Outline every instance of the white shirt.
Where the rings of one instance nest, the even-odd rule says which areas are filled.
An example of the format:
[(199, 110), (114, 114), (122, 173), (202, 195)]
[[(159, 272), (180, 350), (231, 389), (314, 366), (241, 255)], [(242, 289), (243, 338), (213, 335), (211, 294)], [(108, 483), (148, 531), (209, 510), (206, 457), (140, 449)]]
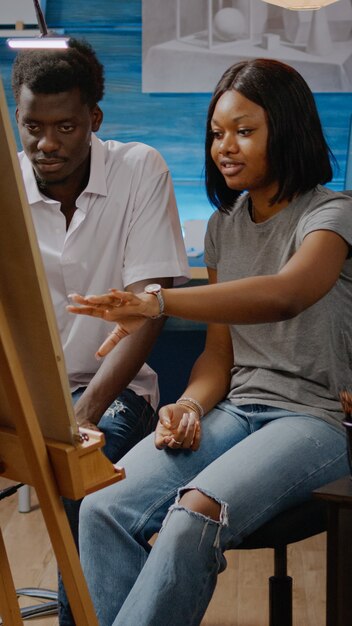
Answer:
[[(138, 143), (103, 142), (92, 134), (91, 167), (88, 185), (75, 202), (77, 207), (66, 233), (66, 218), (60, 210), (60, 203), (46, 197), (39, 191), (30, 161), (22, 151), (19, 156), (26, 190), (48, 280), (62, 343), (71, 390), (87, 385), (98, 369), (100, 364), (93, 355), (115, 324), (93, 318), (68, 314), (65, 308), (69, 302), (68, 295), (72, 293), (95, 294), (106, 292), (111, 286), (121, 290), (138, 281), (160, 277), (174, 277), (174, 285), (184, 282), (190, 276), (170, 174), (162, 156), (151, 147)], [(156, 373), (146, 363), (129, 386), (139, 395), (143, 395), (156, 408), (159, 399)]]

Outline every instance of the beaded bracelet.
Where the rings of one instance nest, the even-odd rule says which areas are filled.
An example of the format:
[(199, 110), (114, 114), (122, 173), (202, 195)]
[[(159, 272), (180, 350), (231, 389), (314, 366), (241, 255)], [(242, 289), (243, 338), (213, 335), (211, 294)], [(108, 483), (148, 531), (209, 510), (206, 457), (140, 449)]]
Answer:
[(176, 404), (178, 404), (186, 406), (191, 409), (196, 411), (198, 414), (199, 419), (201, 419), (204, 415), (204, 410), (200, 403), (196, 400), (192, 398), (188, 397), (181, 397), (181, 398), (177, 400)]

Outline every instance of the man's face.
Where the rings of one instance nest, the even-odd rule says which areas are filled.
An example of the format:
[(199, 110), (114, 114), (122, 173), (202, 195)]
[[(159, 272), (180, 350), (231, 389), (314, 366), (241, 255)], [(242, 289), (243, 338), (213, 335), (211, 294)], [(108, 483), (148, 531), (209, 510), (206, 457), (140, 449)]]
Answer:
[(33, 93), (27, 86), (23, 85), (17, 105), (16, 115), (21, 141), (25, 152), (32, 164), (38, 180), (45, 186), (50, 187), (84, 179), (89, 163), (91, 132), (99, 129), (102, 119), (102, 114), (100, 109), (97, 105), (92, 109), (82, 102), (79, 89), (75, 88), (69, 91), (52, 94)]

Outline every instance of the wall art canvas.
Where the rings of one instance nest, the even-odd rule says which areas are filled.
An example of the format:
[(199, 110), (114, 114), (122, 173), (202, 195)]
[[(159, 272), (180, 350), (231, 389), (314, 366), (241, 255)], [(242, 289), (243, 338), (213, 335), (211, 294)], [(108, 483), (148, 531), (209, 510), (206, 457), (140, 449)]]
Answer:
[(212, 92), (218, 80), (227, 67), (241, 60), (262, 57), (278, 59), (296, 68), (304, 77), (314, 92), (348, 92), (352, 90), (352, 0), (341, 0), (318, 10), (292, 11), (266, 3), (262, 0), (143, 0), (143, 75), (142, 88), (144, 92)]

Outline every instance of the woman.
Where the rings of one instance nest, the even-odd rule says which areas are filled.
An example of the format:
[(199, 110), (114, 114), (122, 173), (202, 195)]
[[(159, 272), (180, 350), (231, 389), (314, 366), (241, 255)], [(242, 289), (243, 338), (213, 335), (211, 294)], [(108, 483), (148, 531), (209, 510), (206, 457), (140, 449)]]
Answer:
[[(103, 356), (119, 339), (141, 325), (145, 318), (164, 314), (209, 322), (205, 349), (194, 365), (187, 389), (176, 403), (162, 408), (154, 442), (149, 436), (120, 461), (126, 471), (126, 480), (85, 498), (82, 509), (80, 542), (83, 566), (101, 626), (162, 626), (199, 625), (215, 588), (217, 576), (226, 566), (225, 551), (238, 545), (243, 538), (282, 511), (309, 499), (314, 489), (349, 472), (338, 389), (351, 380), (352, 272), (352, 200), (321, 186), (332, 178), (329, 154), (311, 91), (297, 71), (277, 61), (259, 59), (236, 64), (227, 70), (216, 87), (208, 112), (206, 143), (206, 182), (209, 199), (219, 209), (210, 219), (204, 245), (210, 286), (160, 291), (155, 285), (138, 297), (113, 290), (107, 295), (85, 298), (75, 294), (71, 312), (99, 316), (119, 324), (98, 353)], [(162, 528), (151, 551), (147, 540)]]

